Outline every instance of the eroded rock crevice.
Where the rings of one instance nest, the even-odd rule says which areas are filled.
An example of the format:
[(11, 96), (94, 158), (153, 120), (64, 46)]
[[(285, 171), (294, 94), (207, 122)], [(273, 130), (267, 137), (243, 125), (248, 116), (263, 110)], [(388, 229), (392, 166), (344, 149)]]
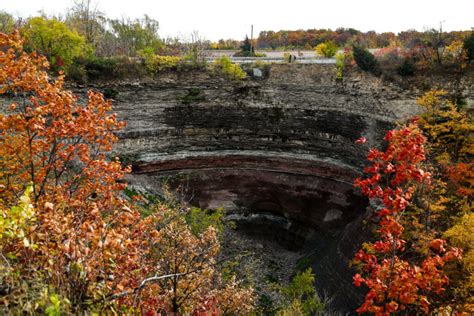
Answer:
[[(360, 222), (367, 202), (353, 188), (352, 182), (357, 173), (354, 169), (343, 167), (319, 160), (302, 160), (285, 158), (236, 156), (202, 157), (192, 158), (137, 166), (131, 182), (147, 191), (161, 194), (158, 183), (164, 183), (173, 190), (179, 187), (184, 188), (184, 199), (197, 206), (207, 209), (225, 209), (228, 213), (227, 219), (236, 223), (236, 230), (231, 236), (242, 236), (238, 245), (241, 250), (265, 257), (255, 259), (263, 265), (273, 263), (276, 267), (274, 273), (281, 278), (291, 276), (295, 268), (311, 267), (318, 278), (316, 284), (322, 296), (331, 299), (330, 309), (340, 311), (353, 310), (359, 304), (361, 296), (351, 285), (351, 271), (347, 265), (352, 256), (354, 246), (358, 245), (359, 229), (350, 231), (351, 236), (343, 238), (348, 225)], [(249, 239), (264, 246), (265, 251), (248, 242)], [(235, 247), (234, 243), (228, 240), (223, 247)], [(285, 256), (271, 255), (283, 251)], [(281, 265), (287, 265), (286, 269), (281, 269)]]

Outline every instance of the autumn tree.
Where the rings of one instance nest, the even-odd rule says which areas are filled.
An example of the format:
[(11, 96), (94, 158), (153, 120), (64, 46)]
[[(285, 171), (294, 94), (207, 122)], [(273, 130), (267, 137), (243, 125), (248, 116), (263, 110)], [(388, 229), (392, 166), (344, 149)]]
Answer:
[(39, 57), (34, 53), (28, 54), (22, 51), (22, 43), (17, 34), (10, 36), (0, 34), (1, 46), (9, 49), (0, 53), (0, 79), (1, 93), (13, 96), (15, 101), (9, 106), (10, 113), (0, 116), (0, 188), (1, 206), (5, 208), (15, 203), (16, 198), (22, 194), (25, 184), (32, 183), (31, 199), (36, 211), (36, 223), (28, 232), (26, 238), (36, 245), (35, 250), (16, 244), (4, 246), (15, 259), (17, 265), (23, 267), (22, 273), (33, 278), (42, 271), (48, 276), (48, 284), (55, 288), (79, 310), (84, 308), (85, 301), (99, 292), (111, 290), (98, 283), (108, 275), (114, 275), (112, 262), (128, 252), (121, 249), (129, 235), (130, 224), (137, 222), (140, 217), (138, 213), (130, 209), (120, 194), (124, 187), (124, 183), (119, 183), (125, 172), (118, 161), (106, 161), (105, 154), (117, 139), (113, 132), (123, 127), (113, 114), (106, 114), (111, 108), (110, 102), (104, 100), (101, 94), (89, 92), (87, 105), (78, 104), (77, 99), (72, 93), (63, 89), (63, 77), (52, 80), (45, 71), (48, 65), (45, 57)]
[(355, 184), (369, 198), (374, 209), (377, 241), (364, 243), (363, 248), (355, 255), (354, 262), (360, 269), (360, 274), (354, 275), (354, 283), (357, 287), (364, 284), (369, 288), (364, 303), (357, 311), (361, 313), (367, 312), (379, 315), (388, 315), (395, 312), (414, 313), (429, 313), (432, 308), (433, 298), (442, 293), (449, 282), (443, 270), (447, 262), (458, 259), (460, 254), (458, 249), (448, 247), (443, 239), (437, 238), (426, 241), (425, 251), (414, 257), (410, 255), (410, 250), (404, 237), (405, 228), (402, 224), (408, 208), (412, 203), (414, 194), (430, 184), (431, 174), (422, 168), (425, 160), (425, 138), (414, 122), (407, 126), (387, 133), (385, 140), (388, 144), (386, 150), (370, 149), (367, 159), (371, 162), (365, 170), (366, 176), (356, 180)]
[[(145, 258), (146, 262), (135, 262), (136, 270), (132, 269), (127, 270), (133, 272), (127, 282), (135, 283), (140, 295), (137, 299), (132, 291), (113, 295), (117, 297), (123, 296), (125, 304), (133, 306), (138, 300), (142, 302), (141, 306), (166, 314), (186, 314), (210, 311), (235, 314), (248, 313), (253, 307), (253, 292), (251, 288), (240, 287), (238, 282), (234, 279), (224, 282), (220, 273), (217, 258), (220, 248), (218, 237), (218, 232), (214, 226), (194, 223), (195, 218), (188, 217), (190, 210), (186, 208), (171, 208), (164, 204), (158, 204), (153, 207), (151, 216), (145, 219), (158, 229), (149, 233), (145, 232), (153, 254), (147, 258)], [(144, 280), (159, 279), (167, 275), (172, 277), (163, 279), (156, 285), (140, 288)], [(143, 266), (154, 267), (153, 275), (149, 275), (146, 271), (139, 269)], [(125, 288), (128, 284), (124, 283), (118, 286)], [(185, 220), (191, 218), (191, 223)], [(142, 276), (137, 278), (137, 273)]]
[(472, 245), (474, 241), (474, 235), (470, 234), (467, 227), (472, 217), (472, 203), (474, 176), (474, 165), (472, 161), (472, 155), (474, 151), (474, 144), (472, 136), (474, 129), (472, 118), (464, 108), (455, 105), (446, 91), (433, 90), (428, 92), (416, 101), (425, 111), (420, 117), (418, 124), (427, 138), (429, 165), (434, 180), (430, 189), (417, 197), (418, 204), (423, 208), (413, 208), (408, 221), (417, 228), (418, 233), (411, 231), (409, 235), (411, 239), (430, 236), (446, 238), (456, 246), (461, 248), (464, 253), (463, 260), (454, 264), (449, 264), (445, 270), (451, 281), (451, 285), (442, 300), (457, 310), (468, 313), (474, 312), (474, 289), (472, 263)]
[[(123, 168), (118, 160), (108, 160), (106, 155), (117, 140), (115, 133), (125, 125), (110, 113), (111, 103), (103, 98), (102, 94), (90, 91), (85, 104), (78, 102), (77, 97), (63, 88), (63, 77), (52, 78), (47, 74), (48, 63), (45, 57), (23, 51), (22, 41), (17, 32), (9, 36), (0, 33), (0, 82), (0, 94), (9, 96), (12, 102), (0, 117), (0, 229), (0, 278), (9, 288), (0, 287), (0, 308), (7, 313), (37, 312), (39, 308), (49, 308), (51, 313), (81, 313), (96, 311), (111, 313), (119, 308), (123, 311), (150, 313), (167, 309), (170, 293), (167, 286), (159, 281), (178, 277), (182, 280), (192, 280), (193, 287), (186, 286), (186, 295), (191, 295), (192, 301), (180, 300), (180, 309), (204, 311), (251, 307), (251, 296), (246, 289), (240, 290), (237, 282), (210, 283), (207, 278), (215, 261), (214, 256), (218, 248), (212, 227), (200, 239), (191, 236), (180, 221), (163, 221), (164, 215), (158, 212), (144, 217), (124, 196), (124, 174), (130, 170)], [(181, 258), (186, 269), (166, 269), (165, 260), (176, 258), (180, 251), (189, 255)], [(205, 252), (205, 260), (195, 261), (194, 252)], [(233, 297), (245, 303), (237, 307)], [(215, 293), (207, 300), (209, 293)]]
[[(403, 216), (398, 216), (397, 223), (402, 231), (401, 237), (406, 248), (401, 253), (404, 259), (415, 264), (421, 261), (417, 258), (429, 258), (434, 240), (438, 243), (444, 237), (453, 245), (462, 249), (464, 255), (462, 261), (455, 260), (449, 262), (439, 261), (438, 274), (444, 278), (449, 277), (450, 285), (437, 295), (430, 301), (430, 308), (436, 308), (441, 312), (458, 311), (456, 312), (473, 313), (474, 287), (472, 281), (472, 247), (473, 239), (469, 227), (472, 215), (472, 205), (474, 169), (472, 162), (472, 155), (474, 144), (471, 137), (474, 126), (470, 117), (466, 111), (452, 102), (446, 91), (431, 90), (417, 100), (418, 104), (423, 107), (424, 112), (417, 120), (418, 134), (422, 133), (424, 158), (417, 163), (424, 175), (428, 170), (430, 174), (430, 183), (417, 183), (417, 179), (407, 179), (407, 185), (414, 187), (403, 210)], [(374, 260), (374, 267), (378, 256), (377, 242), (365, 245), (365, 252), (359, 253), (357, 260)], [(384, 158), (381, 163), (372, 159), (374, 165), (367, 170), (378, 178), (374, 171), (379, 170), (380, 178), (376, 183), (383, 183), (385, 175), (392, 173), (383, 169), (385, 156), (379, 156)], [(363, 188), (367, 186), (369, 179), (359, 182)], [(365, 309), (372, 305), (366, 301)], [(404, 137), (408, 139), (411, 134), (407, 133)], [(389, 165), (391, 171), (396, 164)], [(378, 225), (382, 226), (383, 216)], [(413, 155), (415, 147), (410, 147)], [(381, 153), (376, 151), (376, 158)], [(405, 154), (404, 159), (411, 156)], [(398, 165), (402, 161), (397, 158)], [(367, 193), (375, 192), (368, 189)], [(359, 278), (356, 282), (362, 282)], [(390, 144), (388, 150), (392, 148)]]

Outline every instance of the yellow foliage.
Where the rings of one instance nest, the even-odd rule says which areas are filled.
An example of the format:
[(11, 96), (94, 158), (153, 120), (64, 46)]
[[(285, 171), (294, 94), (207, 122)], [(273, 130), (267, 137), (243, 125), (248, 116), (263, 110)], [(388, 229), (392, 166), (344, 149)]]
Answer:
[(434, 109), (439, 109), (439, 107), (441, 103), (441, 97), (446, 96), (447, 92), (443, 90), (430, 90), (430, 91), (426, 93), (421, 97), (417, 99), (417, 104), (423, 107), (428, 112), (433, 112)]
[(230, 58), (226, 56), (222, 56), (222, 57), (214, 62), (214, 67), (220, 71), (222, 73), (228, 78), (232, 80), (243, 80), (247, 76), (240, 66), (231, 62)]
[(458, 69), (464, 69), (467, 65), (467, 51), (464, 49), (464, 45), (463, 41), (459, 40), (454, 40), (451, 44), (445, 47), (444, 53), (444, 57), (447, 62), (454, 64), (460, 68)]
[(166, 56), (156, 55), (152, 49), (144, 49), (139, 52), (139, 56), (143, 58), (145, 65), (150, 73), (155, 74), (167, 70), (176, 69), (180, 61), (182, 60), (181, 57), (173, 56)]
[(155, 73), (161, 72), (166, 70), (175, 69), (178, 65), (178, 64), (181, 60), (181, 58), (176, 56), (166, 56), (154, 55), (146, 64), (147, 67), (150, 72)]
[(330, 58), (334, 56), (336, 53), (338, 48), (337, 47), (335, 43), (331, 41), (327, 41), (329, 42), (321, 43), (316, 46), (315, 50), (317, 54), (326, 58)]
[[(414, 229), (409, 229), (405, 231), (412, 248), (422, 252), (426, 250), (422, 246), (426, 238), (447, 238), (450, 244), (463, 249), (463, 259), (461, 264), (449, 264), (444, 268), (450, 280), (450, 286), (445, 293), (447, 307), (461, 312), (474, 313), (474, 217), (472, 199), (474, 192), (474, 165), (471, 158), (474, 153), (474, 143), (473, 139), (474, 125), (471, 118), (466, 110), (450, 101), (446, 91), (438, 90), (432, 90), (416, 100), (425, 111), (418, 120), (419, 125), (428, 140), (427, 147), (428, 158), (427, 167), (432, 176), (430, 187), (420, 187), (417, 194), (416, 205), (413, 205), (407, 220)], [(454, 43), (447, 51), (455, 55), (459, 53), (460, 47), (459, 43)]]
[(470, 212), (469, 214), (463, 215), (458, 223), (445, 232), (444, 237), (448, 239), (452, 244), (463, 249), (464, 252), (462, 262), (464, 272), (463, 275), (462, 286), (458, 290), (465, 298), (466, 307), (469, 303), (472, 309), (470, 312), (474, 312), (474, 213)]
[(433, 150), (435, 150), (435, 155), (439, 161), (448, 163), (448, 156), (450, 157), (449, 162), (456, 162), (464, 157), (466, 157), (474, 152), (474, 145), (472, 133), (474, 132), (474, 124), (466, 111), (458, 109), (452, 101), (441, 99), (448, 93), (445, 91), (435, 90), (431, 90), (423, 96), (417, 99), (417, 103), (427, 111), (419, 120), (419, 124), (430, 141)]
[(0, 252), (3, 246), (7, 243), (9, 239), (22, 239), (25, 247), (31, 247), (33, 246), (27, 235), (28, 228), (34, 223), (34, 218), (35, 214), (33, 206), (30, 199), (30, 195), (33, 191), (32, 185), (28, 185), (22, 196), (20, 198), (17, 206), (13, 206), (0, 211)]
[(67, 67), (72, 64), (74, 58), (83, 55), (87, 52), (88, 48), (83, 37), (73, 30), (69, 29), (66, 24), (54, 18), (50, 19), (43, 17), (34, 17), (29, 19), (22, 29), (22, 34), (26, 40), (25, 45), (34, 50), (46, 55), (53, 66), (58, 68)]
[(302, 311), (302, 306), (300, 301), (295, 299), (295, 300), (292, 301), (291, 304), (282, 310), (278, 311), (277, 316), (303, 316), (304, 314), (303, 309)]

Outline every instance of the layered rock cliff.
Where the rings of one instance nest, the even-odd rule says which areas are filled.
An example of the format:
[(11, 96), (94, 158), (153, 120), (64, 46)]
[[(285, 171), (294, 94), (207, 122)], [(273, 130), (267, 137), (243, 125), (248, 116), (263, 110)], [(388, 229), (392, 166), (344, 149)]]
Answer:
[[(212, 209), (221, 208), (239, 214), (238, 221), (251, 230), (265, 229), (260, 226), (248, 226), (254, 214), (265, 214), (282, 218), (289, 222), (281, 230), (267, 231), (267, 238), (282, 239), (282, 231), (287, 231), (295, 247), (301, 247), (311, 253), (319, 289), (327, 292), (338, 310), (353, 310), (360, 299), (360, 293), (353, 291), (347, 263), (352, 256), (361, 234), (361, 221), (365, 212), (366, 201), (353, 189), (353, 181), (360, 173), (364, 164), (367, 146), (354, 145), (354, 141), (362, 136), (367, 138), (368, 146), (380, 144), (384, 134), (396, 121), (410, 116), (419, 111), (414, 98), (422, 92), (415, 86), (383, 82), (380, 78), (354, 71), (346, 74), (343, 82), (336, 81), (334, 65), (272, 65), (268, 78), (238, 82), (233, 82), (201, 72), (180, 74), (170, 73), (148, 82), (110, 83), (93, 87), (115, 93), (114, 109), (128, 125), (119, 135), (121, 141), (114, 149), (115, 153), (133, 164), (133, 176), (128, 180), (151, 192), (160, 194), (164, 181), (172, 189), (182, 186), (186, 188), (184, 198), (194, 205)], [(463, 92), (469, 105), (474, 103), (472, 78), (462, 81)], [(453, 89), (450, 81), (439, 78), (433, 81)]]

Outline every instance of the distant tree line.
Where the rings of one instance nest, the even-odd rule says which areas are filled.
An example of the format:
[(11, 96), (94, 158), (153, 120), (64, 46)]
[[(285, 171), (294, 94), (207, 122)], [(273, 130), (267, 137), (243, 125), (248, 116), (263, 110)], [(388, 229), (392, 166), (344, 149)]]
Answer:
[(9, 34), (16, 28), (28, 39), (26, 43), (30, 48), (39, 49), (47, 54), (46, 48), (57, 45), (58, 41), (64, 41), (63, 36), (53, 36), (59, 32), (69, 39), (71, 36), (80, 37), (80, 42), (63, 44), (73, 49), (79, 46), (84, 54), (84, 49), (91, 51), (98, 56), (110, 56), (123, 55), (133, 57), (137, 55), (138, 51), (147, 48), (159, 49), (164, 46), (163, 41), (158, 35), (159, 22), (146, 15), (140, 18), (132, 19), (128, 18), (116, 19), (109, 19), (99, 10), (91, 5), (91, 0), (81, 0), (74, 3), (64, 16), (49, 16), (42, 11), (38, 16), (26, 18), (15, 18), (6, 12), (0, 12), (0, 32)]
[(414, 30), (409, 30), (398, 33), (388, 32), (378, 33), (374, 31), (362, 32), (352, 28), (339, 28), (335, 30), (327, 29), (316, 29), (289, 31), (285, 30), (277, 31), (261, 31), (257, 40), (257, 47), (261, 49), (271, 48), (272, 49), (282, 48), (311, 49), (319, 44), (326, 42), (333, 42), (340, 47), (356, 45), (367, 48), (379, 48), (393, 46), (401, 46), (410, 48), (422, 44), (432, 42), (432, 38), (435, 37), (448, 44), (454, 40), (463, 38), (468, 35), (470, 31), (443, 32), (441, 28), (440, 29), (434, 28), (421, 32)]
[[(236, 56), (259, 57), (265, 55), (253, 50), (258, 49), (271, 50), (314, 49), (317, 55), (328, 58), (335, 57), (339, 60), (338, 78), (342, 78), (344, 64), (349, 65), (355, 61), (360, 68), (378, 75), (387, 68), (396, 69), (402, 76), (411, 75), (418, 71), (430, 70), (434, 67), (454, 66), (460, 73), (474, 58), (474, 33), (470, 31), (444, 32), (441, 26), (420, 32), (415, 30), (404, 31), (397, 34), (390, 32), (378, 33), (374, 31), (364, 32), (351, 28), (298, 30), (294, 31), (262, 31), (256, 39), (246, 38), (242, 41), (231, 39), (210, 42), (195, 32), (186, 38), (163, 38), (159, 36), (159, 22), (147, 15), (139, 18), (126, 18), (114, 19), (107, 17), (93, 0), (74, 0), (71, 7), (62, 15), (51, 16), (41, 11), (37, 16), (27, 18), (15, 17), (4, 11), (0, 11), (0, 32), (8, 34), (18, 29), (25, 40), (24, 46), (26, 51), (35, 51), (47, 57), (53, 71), (63, 70), (70, 77), (78, 81), (97, 78), (107, 79), (121, 77), (128, 74), (138, 76), (142, 73), (155, 73), (174, 69), (203, 68), (206, 64), (206, 52), (210, 49), (237, 50)], [(144, 67), (137, 66), (136, 59), (142, 59)], [(339, 57), (335, 54), (342, 49), (345, 51)], [(374, 52), (367, 49), (379, 48)]]
[[(177, 56), (184, 61), (199, 66), (204, 62), (203, 50), (209, 47), (210, 43), (206, 41), (196, 32), (185, 38), (161, 38), (158, 32), (160, 23), (147, 15), (139, 18), (125, 18), (115, 19), (107, 17), (98, 7), (97, 2), (90, 0), (75, 0), (63, 15), (52, 16), (42, 12), (35, 16), (26, 18), (14, 16), (4, 11), (0, 11), (0, 33), (10, 34), (17, 29), (25, 41), (24, 46), (25, 50), (29, 52), (35, 51), (47, 57), (53, 71), (64, 71), (71, 77), (83, 81), (85, 77), (94, 78), (113, 78), (128, 73), (136, 75), (148, 69), (152, 70), (176, 68), (175, 59), (156, 59), (154, 55), (167, 56)], [(146, 67), (137, 67), (134, 59), (147, 59)]]

